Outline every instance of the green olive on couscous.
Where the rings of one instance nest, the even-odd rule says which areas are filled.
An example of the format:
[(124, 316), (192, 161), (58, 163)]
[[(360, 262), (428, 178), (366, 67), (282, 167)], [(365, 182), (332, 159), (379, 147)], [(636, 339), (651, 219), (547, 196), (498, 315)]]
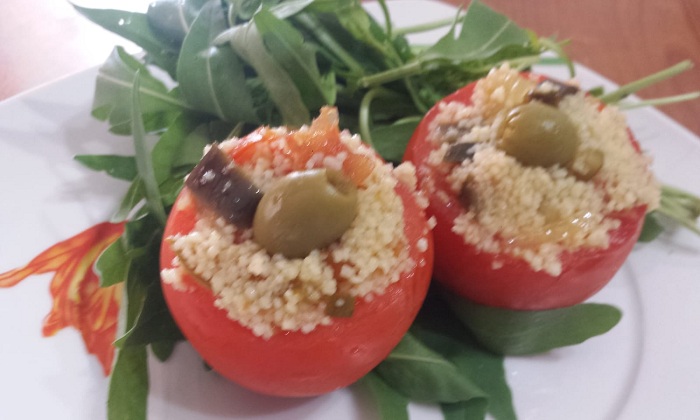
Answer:
[(339, 171), (324, 168), (293, 172), (275, 181), (265, 193), (255, 213), (253, 224), (253, 238), (271, 254), (280, 253), (288, 258), (302, 258), (308, 255), (312, 250), (325, 247), (338, 240), (350, 226), (357, 213), (357, 188)]
[(579, 139), (576, 128), (567, 115), (555, 107), (534, 100), (513, 108), (504, 119), (499, 131), (500, 139), (498, 145), (506, 153), (519, 161), (522, 165), (549, 167), (557, 164), (564, 166), (573, 160), (578, 148)]

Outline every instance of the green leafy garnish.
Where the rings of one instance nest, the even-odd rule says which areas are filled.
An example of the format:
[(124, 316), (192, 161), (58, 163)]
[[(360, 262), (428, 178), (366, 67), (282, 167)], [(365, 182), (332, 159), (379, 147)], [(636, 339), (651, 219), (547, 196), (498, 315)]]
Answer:
[[(338, 106), (342, 126), (369, 138), (376, 130), (379, 134), (373, 144), (391, 160), (400, 155), (394, 141), (407, 142), (407, 125), (394, 123), (407, 117), (418, 118), (439, 99), (467, 83), (485, 75), (492, 66), (508, 61), (524, 66), (537, 62), (541, 53), (557, 45), (516, 26), (508, 19), (476, 1), (460, 18), (463, 29), (457, 37), (452, 29), (434, 48), (412, 48), (404, 36), (384, 29), (372, 19), (357, 0), (335, 2), (304, 0), (258, 3), (255, 9), (247, 3), (246, 13), (237, 13), (239, 3), (188, 1), (178, 7), (161, 0), (152, 5), (147, 15), (130, 15), (139, 26), (148, 23), (147, 37), (127, 36), (147, 51), (146, 57), (130, 56), (119, 47), (100, 70), (93, 111), (97, 118), (109, 120), (112, 132), (128, 134), (130, 129), (128, 92), (136, 70), (141, 74), (141, 103), (144, 125), (149, 132), (167, 128), (179, 112), (200, 116), (204, 113), (233, 125), (242, 123), (250, 127), (262, 124), (288, 124), (297, 126), (308, 122), (323, 103)], [(163, 70), (173, 75), (177, 86), (173, 90), (153, 77), (147, 66), (157, 51), (167, 51), (168, 62), (175, 60), (176, 65)], [(79, 8), (82, 14), (111, 31), (125, 12)], [(173, 24), (158, 21), (176, 12), (182, 13), (186, 21), (164, 31), (163, 27)], [(371, 100), (365, 96), (378, 87), (383, 90)]]
[[(447, 305), (438, 292), (430, 292), (412, 328), (403, 340), (370, 376), (378, 375), (390, 388), (381, 393), (377, 392), (373, 394), (380, 407), (384, 405), (394, 406), (398, 401), (395, 393), (416, 401), (439, 403), (445, 419), (483, 419), (487, 413), (497, 420), (512, 420), (516, 418), (510, 390), (505, 378), (504, 357), (486, 349), (476, 342), (472, 334), (448, 309)], [(394, 417), (382, 416), (388, 420)]]
[(384, 381), (399, 392), (413, 400), (425, 402), (439, 402), (452, 403), (483, 397), (482, 391), (466, 377), (461, 375), (454, 364), (416, 339), (410, 331), (391, 353), (375, 370)]
[(142, 47), (149, 55), (149, 60), (170, 74), (174, 76), (175, 62), (177, 51), (170, 43), (168, 39), (158, 35), (152, 31), (147, 14), (111, 9), (89, 8), (73, 4), (76, 10), (93, 22), (114, 33)]
[(151, 211), (160, 222), (164, 225), (167, 218), (162, 202), (160, 198), (160, 194), (154, 171), (149, 148), (146, 142), (146, 132), (141, 119), (141, 112), (139, 96), (140, 84), (140, 73), (138, 70), (135, 75), (134, 82), (131, 119), (132, 123), (132, 134), (134, 141), (135, 157), (138, 174), (144, 183), (146, 199)]
[(109, 420), (126, 419), (138, 420), (147, 418), (147, 401), (149, 384), (147, 364), (147, 353), (145, 347), (131, 347), (131, 348), (119, 350), (110, 380), (107, 403), (107, 416)]
[(121, 47), (116, 47), (108, 59), (99, 69), (96, 84), (92, 113), (95, 118), (109, 121), (111, 131), (117, 134), (131, 134), (131, 109), (133, 82), (136, 72), (140, 73), (139, 94), (141, 119), (145, 129), (149, 132), (167, 127), (170, 123), (174, 114), (190, 106), (181, 99), (177, 90), (168, 90), (164, 82), (152, 75), (145, 63), (130, 55)]
[(136, 177), (137, 173), (136, 162), (133, 156), (105, 155), (77, 155), (74, 158), (83, 165), (95, 171), (104, 171), (110, 176), (114, 178), (128, 181), (132, 181)]
[(244, 63), (229, 47), (212, 46), (214, 38), (227, 27), (226, 17), (218, 2), (208, 2), (198, 14), (183, 42), (177, 66), (176, 76), (183, 95), (189, 103), (199, 111), (210, 113), (225, 121), (259, 123), (250, 87), (245, 84)]
[(390, 386), (376, 373), (370, 372), (358, 381), (357, 385), (363, 386), (369, 389), (372, 396), (378, 407), (381, 419), (405, 420), (409, 419), (408, 409), (409, 399)]
[(451, 295), (447, 300), (456, 315), (469, 329), (481, 345), (498, 354), (509, 355), (522, 355), (542, 353), (556, 348), (579, 344), (592, 337), (606, 333), (620, 321), (622, 314), (618, 309), (610, 305), (585, 303), (558, 309), (531, 311), (519, 311), (479, 305)]

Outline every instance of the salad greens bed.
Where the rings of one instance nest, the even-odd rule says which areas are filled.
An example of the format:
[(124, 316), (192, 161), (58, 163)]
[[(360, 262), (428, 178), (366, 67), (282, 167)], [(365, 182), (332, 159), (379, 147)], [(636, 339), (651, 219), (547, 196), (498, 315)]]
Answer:
[[(476, 1), (449, 22), (436, 22), (413, 28), (394, 29), (385, 1), (379, 1), (385, 21), (376, 22), (356, 0), (156, 0), (145, 13), (74, 7), (90, 20), (144, 48), (142, 53), (131, 55), (117, 46), (98, 72), (92, 116), (108, 122), (112, 133), (133, 136), (134, 156), (84, 155), (75, 158), (87, 167), (131, 183), (112, 221), (126, 221), (124, 234), (101, 255), (95, 265), (103, 286), (125, 282), (117, 356), (110, 379), (108, 411), (109, 419), (146, 419), (148, 387), (148, 348), (160, 360), (167, 359), (182, 336), (167, 310), (160, 286), (158, 256), (166, 216), (183, 184), (183, 178), (200, 159), (204, 145), (236, 135), (243, 135), (260, 125), (300, 125), (308, 123), (323, 105), (330, 104), (339, 109), (341, 127), (358, 133), (388, 161), (399, 162), (409, 138), (425, 112), (438, 100), (462, 86), (485, 75), (493, 67), (506, 62), (519, 70), (548, 60), (573, 67), (556, 40), (538, 36)], [(526, 312), (501, 310), (458, 301), (433, 288), (413, 328), (385, 361), (356, 384), (370, 390), (384, 419), (408, 418), (408, 401), (439, 404), (446, 419), (483, 419), (487, 413), (497, 420), (516, 419), (503, 367), (504, 355), (536, 353), (581, 342), (611, 329), (621, 318), (620, 311), (608, 305), (586, 304), (549, 311)], [(700, 199), (670, 188), (665, 190), (665, 206), (651, 216), (643, 238), (650, 240), (662, 230), (663, 218), (682, 219), (689, 228), (697, 230), (695, 220), (700, 213)], [(405, 36), (410, 33), (431, 29), (444, 25), (447, 33), (433, 45), (411, 45)], [(651, 77), (652, 83), (688, 68), (687, 63)], [(602, 97), (616, 103), (642, 84)], [(542, 58), (544, 52), (553, 52), (556, 58)]]

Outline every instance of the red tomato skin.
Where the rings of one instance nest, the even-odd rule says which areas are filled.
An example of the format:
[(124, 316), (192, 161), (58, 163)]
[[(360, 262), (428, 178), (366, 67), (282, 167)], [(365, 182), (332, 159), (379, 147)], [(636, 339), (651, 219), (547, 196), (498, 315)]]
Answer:
[[(426, 163), (433, 146), (427, 139), (430, 123), (439, 112), (437, 104), (426, 115), (417, 128), (408, 145), (404, 160), (412, 162), (416, 167), (420, 188), (425, 191), (427, 185), (435, 185), (435, 191), (429, 194), (428, 216), (435, 216), (436, 225), (433, 231), (435, 252), (434, 279), (461, 297), (480, 304), (518, 310), (543, 310), (571, 306), (582, 302), (604, 287), (621, 267), (635, 244), (642, 228), (646, 209), (643, 205), (610, 215), (620, 220), (620, 227), (610, 232), (610, 246), (605, 249), (595, 249), (585, 248), (561, 254), (563, 270), (559, 276), (552, 276), (543, 271), (534, 271), (526, 261), (506, 255), (481, 252), (451, 230), (455, 219), (463, 208), (441, 175)], [(459, 102), (470, 105), (475, 82), (444, 98), (441, 102)], [(630, 140), (638, 151), (638, 144), (630, 133)], [(496, 260), (501, 267), (493, 269)]]
[[(369, 301), (357, 298), (352, 318), (335, 318), (330, 326), (317, 326), (311, 333), (293, 332), (277, 333), (269, 339), (257, 337), (249, 330), (227, 316), (225, 311), (214, 306), (215, 297), (211, 291), (191, 275), (181, 273), (188, 290), (180, 290), (163, 281), (162, 285), (165, 299), (176, 322), (190, 343), (213, 369), (226, 378), (256, 392), (275, 396), (300, 397), (320, 395), (354, 383), (381, 362), (399, 342), (415, 318), (426, 295), (433, 267), (432, 236), (423, 213), (406, 187), (400, 184), (395, 188), (404, 203), (405, 233), (410, 244), (409, 254), (417, 264), (414, 270), (403, 275), (382, 294)], [(186, 233), (193, 229), (196, 213), (193, 205), (179, 205), (179, 202), (192, 202), (185, 188), (174, 206), (165, 229), (164, 238), (179, 233)], [(175, 255), (165, 240), (161, 250), (161, 268), (172, 268)], [(428, 240), (428, 250), (420, 253), (414, 245), (421, 236)]]

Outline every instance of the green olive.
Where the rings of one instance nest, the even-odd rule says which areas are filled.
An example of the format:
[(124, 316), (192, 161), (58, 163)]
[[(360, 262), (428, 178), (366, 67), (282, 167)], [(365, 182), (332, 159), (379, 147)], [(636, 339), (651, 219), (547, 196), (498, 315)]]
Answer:
[(569, 167), (570, 172), (578, 179), (583, 181), (587, 181), (594, 177), (599, 172), (603, 165), (604, 161), (604, 153), (599, 149), (582, 149), (577, 154), (575, 158), (571, 163)]
[(523, 165), (548, 167), (557, 164), (564, 166), (574, 159), (578, 147), (579, 141), (576, 128), (566, 114), (555, 107), (533, 101), (517, 107), (512, 110), (505, 119), (499, 131), (500, 137), (498, 147), (517, 160)]
[(312, 250), (324, 247), (339, 239), (350, 226), (357, 213), (357, 190), (354, 184), (340, 172), (327, 169), (316, 169), (306, 171), (294, 172), (276, 181), (263, 196), (256, 211), (253, 222), (253, 238), (271, 254), (280, 253), (288, 258), (301, 258), (307, 256)]

